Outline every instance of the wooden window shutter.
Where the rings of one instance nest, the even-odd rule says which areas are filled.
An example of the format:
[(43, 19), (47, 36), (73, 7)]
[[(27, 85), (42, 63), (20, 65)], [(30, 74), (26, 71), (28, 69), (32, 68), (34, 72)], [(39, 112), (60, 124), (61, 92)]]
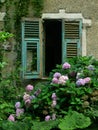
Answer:
[(82, 30), (82, 24), (81, 20), (73, 20), (75, 21), (71, 20), (73, 21), (64, 21), (63, 26), (63, 62), (65, 58), (71, 58), (75, 56), (81, 55), (81, 42), (82, 32), (81, 34)]
[(25, 20), (23, 20), (22, 23), (22, 76), (24, 79), (28, 79), (39, 78), (40, 76), (40, 46), (39, 31), (40, 33), (39, 26), (40, 26), (39, 23), (40, 23), (39, 20), (35, 20), (27, 19)]

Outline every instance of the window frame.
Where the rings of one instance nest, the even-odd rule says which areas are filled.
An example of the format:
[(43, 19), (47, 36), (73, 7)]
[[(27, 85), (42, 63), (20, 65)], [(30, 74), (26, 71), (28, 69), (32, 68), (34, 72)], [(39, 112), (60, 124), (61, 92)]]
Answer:
[[(22, 70), (24, 66), (25, 66), (26, 58), (23, 59), (23, 57), (26, 53), (26, 43), (29, 42), (37, 42), (37, 45), (39, 45), (38, 50), (39, 50), (38, 52), (39, 62), (37, 62), (38, 64), (38, 68), (37, 66), (38, 72), (36, 73), (34, 73), (30, 75), (27, 74), (25, 77), (25, 72), (23, 69), (22, 72), (22, 78), (27, 79), (32, 79), (36, 78), (35, 79), (39, 78), (40, 79), (44, 79), (45, 75), (44, 76), (45, 72), (45, 64), (44, 66), (45, 60), (44, 54), (45, 55), (44, 49), (45, 51), (44, 38), (45, 40), (44, 36), (43, 23), (43, 19), (58, 19), (56, 20), (61, 19), (62, 21), (62, 31), (63, 29), (62, 34), (62, 63), (63, 63), (66, 56), (66, 48), (64, 51), (64, 47), (65, 49), (68, 42), (72, 43), (73, 42), (77, 43), (78, 53), (79, 56), (81, 54), (82, 56), (86, 55), (86, 27), (91, 26), (91, 20), (89, 19), (84, 19), (81, 13), (65, 13), (65, 11), (63, 10), (59, 10), (59, 13), (43, 13), (42, 16), (41, 20), (40, 18), (35, 19), (37, 18), (23, 18), (22, 21), (23, 22), (26, 20), (31, 20), (29, 21), (36, 20), (34, 21), (38, 20), (39, 22), (39, 38), (30, 38), (32, 39), (28, 38), (30, 39), (26, 38), (26, 40), (23, 35), (24, 30), (23, 26), (24, 26), (22, 23)], [(64, 21), (68, 20), (66, 21), (70, 20), (68, 21), (76, 20), (80, 20), (81, 22), (81, 26), (80, 31), (81, 33), (80, 40), (78, 39), (71, 39), (73, 40), (66, 39), (66, 40), (65, 42), (64, 35), (65, 31), (64, 30)], [(25, 42), (25, 47), (23, 43)]]

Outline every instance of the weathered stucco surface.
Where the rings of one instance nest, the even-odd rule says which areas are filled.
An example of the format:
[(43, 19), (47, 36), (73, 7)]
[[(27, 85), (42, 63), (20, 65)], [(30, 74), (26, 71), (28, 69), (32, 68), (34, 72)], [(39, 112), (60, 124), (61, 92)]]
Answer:
[(58, 9), (65, 9), (65, 12), (68, 13), (82, 13), (83, 17), (87, 19), (91, 19), (92, 23), (91, 27), (87, 28), (87, 55), (92, 55), (96, 58), (98, 59), (98, 0), (45, 0), (43, 13), (49, 13), (47, 12), (53, 13), (57, 12), (56, 13), (60, 10)]

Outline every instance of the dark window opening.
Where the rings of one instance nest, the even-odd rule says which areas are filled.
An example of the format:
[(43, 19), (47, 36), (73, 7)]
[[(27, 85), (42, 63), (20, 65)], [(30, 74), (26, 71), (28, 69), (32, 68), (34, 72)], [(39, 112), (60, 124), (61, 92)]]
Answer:
[(62, 21), (60, 20), (48, 20), (50, 19), (44, 21), (44, 32), (45, 36), (44, 34), (45, 40), (45, 74), (47, 77), (53, 68), (54, 70), (57, 64), (61, 64), (62, 60)]

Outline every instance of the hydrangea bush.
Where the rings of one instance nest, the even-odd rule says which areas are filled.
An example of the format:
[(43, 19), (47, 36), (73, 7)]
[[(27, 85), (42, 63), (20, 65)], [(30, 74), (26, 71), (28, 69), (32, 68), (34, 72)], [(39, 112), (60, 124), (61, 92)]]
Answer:
[(57, 65), (55, 69), (51, 72), (48, 80), (47, 83), (43, 84), (40, 83), (37, 87), (37, 88), (30, 84), (26, 86), (25, 92), (22, 96), (22, 98), (18, 98), (18, 100), (15, 105), (16, 113), (11, 113), (11, 115), (9, 115), (8, 120), (9, 120), (13, 121), (22, 119), (21, 120), (25, 117), (31, 117), (32, 120), (46, 121), (59, 119), (65, 117), (69, 111), (76, 111), (83, 114), (88, 117), (92, 119), (97, 119), (98, 115), (98, 105), (97, 107), (98, 101), (98, 62), (95, 58), (91, 57), (83, 56), (85, 57), (75, 57), (71, 59), (66, 59), (64, 64), (58, 65)]

